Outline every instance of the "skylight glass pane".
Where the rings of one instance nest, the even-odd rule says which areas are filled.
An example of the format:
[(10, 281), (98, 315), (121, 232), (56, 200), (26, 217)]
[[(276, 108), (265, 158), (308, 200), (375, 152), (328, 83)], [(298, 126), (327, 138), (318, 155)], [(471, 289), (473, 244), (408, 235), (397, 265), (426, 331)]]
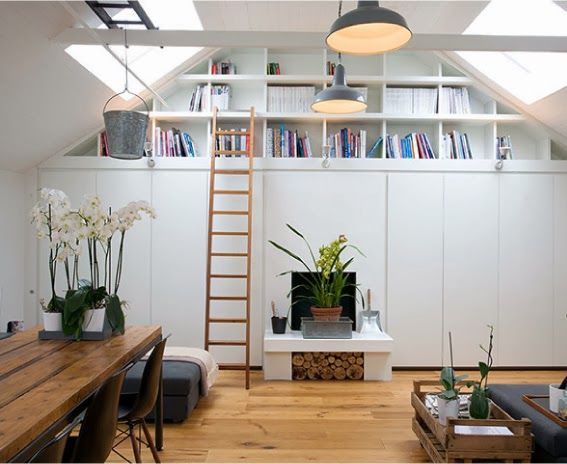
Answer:
[[(567, 53), (533, 52), (473, 52), (456, 52), (464, 59), (494, 82), (527, 104), (533, 103), (567, 86)], [(492, 0), (464, 32), (464, 34), (487, 35), (523, 35), (546, 36), (567, 36), (567, 12), (550, 0)]]
[[(128, 51), (128, 65), (146, 84), (151, 85), (200, 51), (203, 47), (171, 47), (167, 48), (138, 46), (129, 46)], [(66, 48), (66, 52), (116, 93), (120, 92), (124, 89), (125, 81), (125, 70), (102, 45), (72, 45)], [(145, 0), (140, 2), (155, 26), (161, 29), (190, 30), (202, 30), (202, 24), (192, 1), (188, 0)], [(113, 19), (121, 19), (132, 20), (132, 10), (126, 9), (120, 10), (111, 11)], [(129, 83), (129, 91), (139, 93), (144, 90), (144, 86), (130, 74)], [(124, 46), (111, 46), (112, 51), (123, 59), (124, 55)], [(123, 93), (122, 98), (129, 100), (133, 96)], [(98, 28), (106, 28), (103, 24)], [(131, 25), (129, 28), (138, 28)]]

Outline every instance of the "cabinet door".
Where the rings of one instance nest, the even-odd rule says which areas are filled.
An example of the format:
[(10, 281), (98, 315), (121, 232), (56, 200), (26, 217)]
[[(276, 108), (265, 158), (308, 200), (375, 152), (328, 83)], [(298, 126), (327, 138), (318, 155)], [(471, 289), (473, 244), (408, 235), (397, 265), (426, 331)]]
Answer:
[(499, 269), (500, 289), (499, 322), (496, 330), (496, 334), (499, 351), (499, 364), (511, 366), (546, 366), (552, 364), (553, 338), (553, 177), (549, 175), (529, 174), (507, 174), (501, 176), (500, 214), (500, 265)]
[[(491, 174), (445, 174), (444, 211), (444, 286), (443, 325), (445, 333), (452, 332), (454, 360), (455, 365), (472, 366), (485, 359), (484, 353), (480, 350), (479, 344), (488, 344), (488, 324), (497, 326), (498, 287), (498, 176)], [(450, 361), (448, 342), (443, 345), (445, 366)]]
[[(127, 325), (134, 325), (149, 324), (151, 320), (150, 298), (151, 292), (151, 220), (144, 216), (142, 220), (136, 223), (132, 229), (126, 232), (123, 265), (123, 272), (118, 295), (126, 301), (128, 306), (125, 312)], [(97, 192), (101, 198), (104, 205), (111, 206), (114, 211), (133, 201), (143, 200), (151, 202), (151, 173), (146, 171), (100, 171), (97, 175)], [(114, 239), (113, 258), (118, 256), (118, 240)]]
[(158, 215), (152, 224), (152, 293), (152, 323), (162, 325), (164, 333), (172, 333), (171, 344), (176, 345), (202, 347), (204, 335), (207, 219), (207, 173), (196, 171), (159, 171), (153, 173), (152, 193), (153, 205)]
[(554, 180), (555, 189), (554, 196), (554, 222), (555, 226), (554, 235), (554, 306), (553, 327), (554, 331), (553, 336), (553, 365), (558, 366), (567, 366), (567, 287), (566, 283), (567, 275), (567, 175), (555, 175)]
[(443, 177), (438, 174), (390, 174), (388, 185), (388, 299), (387, 308), (389, 333), (394, 339), (393, 366), (435, 366), (440, 364), (442, 360), (443, 332), (442, 328), (443, 192)]

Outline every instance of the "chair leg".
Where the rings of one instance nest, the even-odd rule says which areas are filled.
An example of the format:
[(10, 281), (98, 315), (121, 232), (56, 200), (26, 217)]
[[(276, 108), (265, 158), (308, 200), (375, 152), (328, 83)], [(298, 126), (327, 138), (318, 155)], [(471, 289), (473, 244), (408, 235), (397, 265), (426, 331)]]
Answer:
[(135, 434), (134, 426), (135, 425), (130, 423), (128, 424), (129, 430), (129, 434), (136, 463), (142, 463), (139, 449)]
[(144, 419), (142, 419), (141, 424), (143, 430), (147, 441), (149, 446), (155, 463), (161, 463), (161, 461), (155, 445), (150, 432)]

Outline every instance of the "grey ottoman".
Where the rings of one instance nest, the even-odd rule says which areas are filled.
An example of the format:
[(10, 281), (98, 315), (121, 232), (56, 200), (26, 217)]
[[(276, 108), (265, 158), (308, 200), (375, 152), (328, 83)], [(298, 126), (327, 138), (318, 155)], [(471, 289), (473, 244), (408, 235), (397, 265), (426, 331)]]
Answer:
[[(181, 422), (188, 418), (198, 402), (201, 394), (200, 390), (201, 372), (199, 366), (193, 363), (183, 361), (163, 360), (163, 387), (164, 421), (173, 422)], [(120, 403), (121, 409), (125, 410), (132, 405), (139, 390), (142, 376), (146, 361), (140, 361), (133, 366), (127, 374), (123, 385)], [(146, 419), (154, 420), (154, 410)]]
[(534, 435), (536, 446), (534, 457), (534, 461), (539, 462), (567, 462), (567, 428), (563, 428), (555, 423), (527, 404), (522, 399), (523, 394), (542, 395), (547, 395), (549, 392), (549, 385), (523, 384), (490, 384), (490, 395), (494, 402), (516, 419), (527, 418), (532, 421), (532, 431)]

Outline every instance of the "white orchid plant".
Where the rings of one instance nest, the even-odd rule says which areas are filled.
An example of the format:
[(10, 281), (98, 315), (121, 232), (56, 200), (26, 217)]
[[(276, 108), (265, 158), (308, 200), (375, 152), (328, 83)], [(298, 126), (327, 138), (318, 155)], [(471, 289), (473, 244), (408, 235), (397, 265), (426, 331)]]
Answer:
[[(40, 193), (40, 199), (31, 212), (31, 219), (36, 228), (38, 239), (48, 239), (50, 244), (49, 265), (51, 288), (51, 300), (46, 303), (42, 300), (43, 311), (63, 313), (63, 332), (80, 337), (85, 310), (106, 307), (108, 319), (114, 331), (124, 333), (124, 322), (123, 303), (118, 296), (123, 267), (125, 235), (144, 214), (152, 219), (156, 217), (154, 209), (145, 201), (132, 202), (115, 212), (103, 210), (100, 198), (94, 195), (86, 197), (78, 209), (72, 209), (67, 195), (60, 190), (42, 189)], [(79, 261), (85, 242), (88, 253), (90, 280), (79, 278)], [(66, 279), (65, 297), (58, 296), (56, 289), (56, 277), (59, 264), (63, 266)], [(112, 255), (114, 238), (119, 238), (118, 255), (114, 262)]]

